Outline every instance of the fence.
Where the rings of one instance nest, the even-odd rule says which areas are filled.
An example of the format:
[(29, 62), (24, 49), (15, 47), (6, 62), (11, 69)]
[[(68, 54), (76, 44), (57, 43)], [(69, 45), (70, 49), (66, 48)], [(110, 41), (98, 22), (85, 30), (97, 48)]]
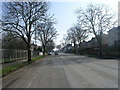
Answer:
[[(28, 56), (27, 50), (18, 50), (4, 49), (0, 49), (0, 54), (1, 56), (0, 61), (1, 63), (13, 61), (18, 60), (27, 59), (27, 54)], [(39, 52), (37, 51), (32, 51), (31, 54), (32, 57), (38, 56), (39, 54)]]

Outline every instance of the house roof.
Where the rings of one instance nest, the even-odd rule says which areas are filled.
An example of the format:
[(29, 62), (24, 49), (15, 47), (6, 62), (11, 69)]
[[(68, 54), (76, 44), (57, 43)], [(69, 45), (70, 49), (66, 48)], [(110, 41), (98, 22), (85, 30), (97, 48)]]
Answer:
[(114, 27), (108, 31), (108, 33), (114, 30), (118, 30), (120, 27), (120, 26), (118, 27)]

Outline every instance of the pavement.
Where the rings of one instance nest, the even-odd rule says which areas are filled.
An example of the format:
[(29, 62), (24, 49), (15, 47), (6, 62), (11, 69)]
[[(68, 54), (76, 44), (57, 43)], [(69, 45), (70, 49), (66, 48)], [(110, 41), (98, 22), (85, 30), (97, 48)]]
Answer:
[(61, 53), (58, 55), (51, 55), (46, 57), (46, 58), (39, 60), (34, 63), (24, 67), (6, 76), (2, 79), (2, 84), (3, 88), (118, 88), (118, 60), (114, 59), (99, 59), (91, 57), (82, 56), (78, 56), (70, 54), (65, 54)]

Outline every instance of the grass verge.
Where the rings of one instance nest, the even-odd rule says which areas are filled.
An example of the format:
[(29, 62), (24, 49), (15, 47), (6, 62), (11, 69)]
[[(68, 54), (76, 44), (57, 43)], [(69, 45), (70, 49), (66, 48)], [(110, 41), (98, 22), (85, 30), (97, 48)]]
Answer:
[(2, 77), (3, 77), (14, 71), (15, 71), (21, 68), (22, 67), (32, 63), (45, 57), (46, 56), (39, 56), (34, 58), (33, 57), (32, 62), (24, 62), (10, 66), (3, 68), (2, 69), (1, 71), (0, 69), (0, 76), (2, 73)]

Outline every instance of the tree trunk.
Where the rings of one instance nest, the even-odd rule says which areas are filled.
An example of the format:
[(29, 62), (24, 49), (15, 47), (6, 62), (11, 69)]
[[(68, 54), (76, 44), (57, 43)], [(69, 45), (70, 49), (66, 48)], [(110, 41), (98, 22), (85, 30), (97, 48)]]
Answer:
[(74, 52), (76, 55), (76, 43), (74, 41)]
[(28, 47), (28, 62), (29, 62), (33, 61), (31, 59), (31, 47), (29, 42)]
[(81, 49), (81, 43), (79, 43), (78, 53), (81, 54), (82, 54)]
[(44, 45), (43, 48), (43, 52), (42, 50), (43, 54), (44, 56), (46, 51), (45, 47)]
[(45, 51), (43, 51), (43, 55), (45, 55)]
[(99, 44), (99, 57), (102, 57), (102, 43), (100, 39)]

